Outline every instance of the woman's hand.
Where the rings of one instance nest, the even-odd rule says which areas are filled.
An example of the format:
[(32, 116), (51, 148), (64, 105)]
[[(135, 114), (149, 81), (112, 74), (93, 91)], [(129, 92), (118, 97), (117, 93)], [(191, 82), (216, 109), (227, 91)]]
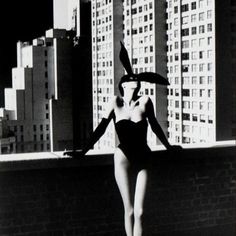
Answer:
[(181, 151), (184, 149), (179, 145), (170, 145), (169, 144), (168, 151), (175, 152)]
[(85, 155), (83, 151), (81, 150), (73, 150), (71, 151), (65, 151), (63, 154), (63, 156), (69, 156), (76, 159), (81, 159), (85, 157)]

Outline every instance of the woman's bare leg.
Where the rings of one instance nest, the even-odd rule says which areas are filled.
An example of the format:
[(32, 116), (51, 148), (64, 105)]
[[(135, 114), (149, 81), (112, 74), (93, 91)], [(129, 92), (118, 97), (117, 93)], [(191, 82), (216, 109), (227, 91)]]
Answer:
[(148, 177), (148, 174), (146, 169), (143, 169), (139, 171), (137, 176), (135, 193), (134, 208), (134, 236), (141, 236), (142, 234), (142, 224), (143, 208), (145, 197), (146, 190)]
[(123, 201), (124, 209), (125, 229), (127, 236), (133, 236), (133, 206), (131, 200), (131, 190), (130, 181), (129, 166), (129, 162), (121, 150), (118, 148), (114, 154), (115, 178)]

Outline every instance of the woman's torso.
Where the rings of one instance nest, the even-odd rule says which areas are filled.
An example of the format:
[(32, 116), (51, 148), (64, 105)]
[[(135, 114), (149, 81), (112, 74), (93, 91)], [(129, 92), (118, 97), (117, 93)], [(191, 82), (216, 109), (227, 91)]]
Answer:
[(118, 147), (120, 148), (129, 160), (133, 161), (133, 160), (137, 162), (143, 160), (149, 154), (150, 150), (147, 144), (147, 128), (148, 126), (146, 114), (146, 109), (147, 97), (141, 97), (135, 101), (134, 106), (130, 108), (125, 107), (124, 103), (121, 98), (117, 97), (117, 104), (114, 110), (115, 118), (114, 116), (115, 127), (120, 143)]

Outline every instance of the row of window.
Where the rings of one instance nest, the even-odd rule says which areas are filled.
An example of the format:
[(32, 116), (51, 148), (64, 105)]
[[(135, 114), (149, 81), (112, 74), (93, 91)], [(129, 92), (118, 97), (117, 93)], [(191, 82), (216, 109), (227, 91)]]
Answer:
[[(34, 135), (34, 141), (44, 141), (44, 135), (42, 134), (39, 135), (35, 134)], [(49, 137), (49, 133), (46, 133), (46, 137), (45, 135), (46, 140), (49, 140), (50, 136)]]
[[(196, 114), (182, 113), (182, 120), (189, 121), (198, 122), (200, 121), (202, 123), (206, 123), (206, 122), (210, 124), (214, 123), (213, 122), (212, 116), (208, 116), (204, 114), (199, 114), (201, 115)], [(169, 111), (169, 115), (172, 119), (174, 116), (175, 120), (180, 120), (180, 113), (174, 113), (171, 111)]]
[[(203, 59), (212, 59), (212, 52), (213, 54), (212, 50), (208, 50), (205, 52), (206, 51), (202, 51), (196, 52), (197, 51), (191, 52), (191, 58), (192, 60)], [(174, 61), (179, 61), (179, 53), (175, 53), (174, 56), (170, 55), (168, 58), (168, 62), (173, 62), (173, 58), (174, 58)], [(184, 60), (189, 60), (190, 58), (190, 53), (188, 52), (184, 53), (181, 54), (181, 59)], [(205, 55), (206, 54), (208, 55)]]
[[(198, 76), (200, 77), (195, 76), (189, 77), (190, 76), (185, 76), (183, 77), (182, 78), (182, 84), (185, 85), (195, 85), (199, 84), (202, 85), (206, 84), (211, 85), (213, 82), (213, 77), (211, 76)], [(178, 85), (180, 84), (180, 80), (179, 77), (169, 77), (169, 79), (168, 79), (170, 84), (173, 85), (173, 84)]]
[(145, 63), (145, 64), (149, 63), (153, 63), (153, 56), (149, 56), (151, 57), (140, 57), (139, 59), (137, 58), (133, 58), (132, 60), (132, 64), (135, 65), (139, 63), (140, 64)]
[[(212, 45), (212, 38), (210, 35), (210, 37), (195, 39), (187, 40), (183, 40), (181, 44), (182, 48), (185, 49), (190, 48), (191, 45), (191, 48), (197, 48), (202, 47), (207, 45), (208, 46)], [(173, 44), (169, 44), (167, 48), (168, 52), (172, 52), (174, 48), (175, 49), (178, 49), (180, 44), (179, 43), (178, 41), (174, 42)]]
[[(212, 102), (208, 102), (202, 101), (201, 102), (197, 101), (191, 101), (193, 102), (187, 101), (183, 101), (182, 103), (182, 107), (185, 109), (202, 110), (209, 110), (207, 111), (212, 112), (213, 110), (213, 104)], [(171, 99), (168, 100), (168, 105), (171, 109), (171, 107), (177, 108), (180, 108), (180, 101), (175, 101)]]
[[(182, 96), (200, 97), (205, 97), (207, 96), (208, 98), (212, 98), (213, 94), (213, 90), (211, 89), (182, 89)], [(174, 89), (170, 88), (172, 89), (168, 89), (168, 95), (173, 96), (180, 96), (180, 89)]]
[(44, 125), (42, 124), (38, 125), (34, 124), (33, 126), (33, 130), (34, 132), (39, 131), (45, 131), (43, 130), (49, 131), (49, 124)]
[[(189, 36), (190, 34), (190, 28), (184, 28), (186, 29), (182, 29), (181, 34), (182, 32), (182, 36)], [(204, 33), (205, 33), (205, 29), (205, 25), (200, 25), (198, 28), (199, 28), (199, 32), (198, 32), (199, 34)], [(206, 32), (212, 32), (212, 23), (208, 23), (206, 28), (207, 30)], [(197, 34), (197, 27), (191, 27), (191, 35), (195, 35)], [(178, 30), (175, 30), (174, 33), (174, 37), (178, 37)]]
[[(212, 71), (213, 65), (213, 63), (201, 63), (199, 64), (192, 64), (191, 66), (188, 64), (182, 65), (182, 72), (186, 72), (184, 73), (191, 72), (202, 72), (206, 71), (206, 68), (208, 72)], [(179, 65), (174, 65), (176, 66), (169, 66), (167, 70), (170, 74), (179, 72)]]
[[(143, 33), (149, 32), (153, 30), (153, 24), (148, 25), (150, 26), (147, 25), (143, 27), (139, 27), (138, 29), (136, 28), (137, 29), (132, 29), (132, 35)], [(126, 33), (128, 35), (130, 35), (130, 30), (127, 30)]]
[[(213, 5), (212, 4), (212, 0), (198, 0), (198, 2), (194, 1), (195, 2), (191, 2), (191, 4), (185, 4), (181, 5), (181, 12), (186, 12), (190, 10), (196, 10), (198, 6), (198, 8), (202, 8), (204, 7), (204, 3), (205, 1), (207, 6)], [(168, 1), (170, 2), (167, 2), (167, 8), (171, 8), (174, 7), (174, 13), (178, 13), (179, 7), (177, 6), (173, 6), (172, 4), (172, 0)], [(177, 0), (174, 1), (177, 2)]]

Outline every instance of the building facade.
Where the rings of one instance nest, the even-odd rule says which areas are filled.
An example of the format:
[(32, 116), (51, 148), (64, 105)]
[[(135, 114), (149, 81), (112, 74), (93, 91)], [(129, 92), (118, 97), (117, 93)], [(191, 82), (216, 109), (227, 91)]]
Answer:
[(45, 36), (33, 40), (32, 44), (25, 42), (17, 42), (17, 67), (12, 69), (12, 88), (5, 89), (5, 114), (7, 121), (7, 125), (16, 138), (16, 152), (51, 151), (57, 151), (72, 147), (73, 133), (72, 110), (71, 60), (72, 39), (68, 38), (66, 30), (56, 30), (52, 29), (47, 31)]
[(168, 70), (168, 77), (170, 84), (168, 94), (168, 121), (169, 125), (168, 130), (170, 142), (178, 144), (181, 143), (206, 143), (222, 140), (233, 139), (232, 130), (232, 124), (233, 120), (232, 115), (233, 92), (232, 87), (233, 83), (232, 64), (232, 60), (229, 56), (232, 37), (232, 32), (230, 32), (230, 18), (226, 17), (230, 14), (230, 1), (199, 0), (195, 1), (185, 0), (180, 1), (172, 0), (168, 0), (166, 9), (167, 19), (167, 36), (168, 60), (167, 64)]

